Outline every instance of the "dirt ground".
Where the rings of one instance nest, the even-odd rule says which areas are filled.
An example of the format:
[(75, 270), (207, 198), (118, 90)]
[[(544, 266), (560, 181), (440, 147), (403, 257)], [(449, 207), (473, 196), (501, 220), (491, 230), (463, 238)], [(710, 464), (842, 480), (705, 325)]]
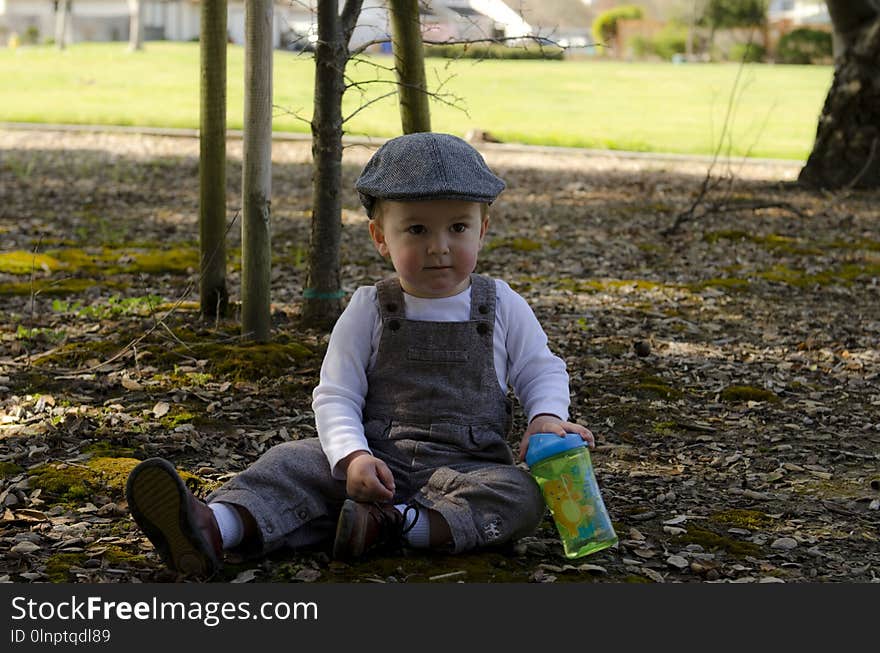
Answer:
[[(529, 300), (571, 376), (572, 416), (598, 434), (594, 465), (620, 544), (582, 559), (565, 559), (549, 514), (536, 534), (503, 549), (453, 556), (403, 551), (348, 565), (330, 560), (326, 550), (285, 551), (256, 562), (233, 557), (213, 582), (877, 582), (880, 578), (880, 285), (880, 230), (876, 193), (843, 191), (832, 195), (798, 189), (795, 164), (715, 163), (671, 158), (631, 157), (486, 145), (483, 154), (509, 186), (497, 203), (478, 271), (503, 278)], [(311, 171), (309, 145), (301, 141), (279, 141), (273, 148), (273, 344), (257, 348), (240, 343), (236, 320), (202, 322), (197, 318), (198, 142), (193, 138), (0, 129), (0, 582), (175, 582), (128, 515), (122, 490), (126, 474), (137, 461), (156, 455), (173, 460), (199, 495), (232, 476), (277, 442), (315, 436), (310, 400), (328, 335), (298, 324), (308, 242)], [(346, 149), (342, 279), (347, 293), (390, 272), (373, 250), (352, 183), (372, 149), (357, 144)], [(239, 295), (240, 142), (229, 143), (229, 289), (234, 302)], [(512, 446), (525, 425), (518, 411)]]

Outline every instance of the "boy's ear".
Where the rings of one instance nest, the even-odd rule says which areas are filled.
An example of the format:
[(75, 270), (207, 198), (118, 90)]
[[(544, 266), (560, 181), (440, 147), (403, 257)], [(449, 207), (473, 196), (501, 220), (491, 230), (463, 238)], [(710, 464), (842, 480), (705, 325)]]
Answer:
[(370, 220), (369, 225), (369, 232), (375, 247), (382, 257), (388, 257), (389, 252), (381, 226), (377, 222), (376, 220)]
[(480, 245), (482, 246), (484, 238), (487, 233), (489, 227), (490, 219), (488, 214), (481, 220), (480, 235)]

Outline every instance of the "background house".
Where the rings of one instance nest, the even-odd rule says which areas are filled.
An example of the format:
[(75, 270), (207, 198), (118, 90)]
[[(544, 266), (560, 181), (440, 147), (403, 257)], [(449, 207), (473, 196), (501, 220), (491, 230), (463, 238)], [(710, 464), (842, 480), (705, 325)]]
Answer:
[(824, 0), (771, 0), (768, 7), (768, 18), (769, 22), (787, 21), (796, 26), (830, 25), (831, 21), (827, 6)]
[[(531, 34), (532, 29), (522, 16), (501, 0), (431, 0), (420, 3), (426, 40), (458, 40), (506, 37), (515, 38)], [(67, 35), (70, 41), (123, 41), (129, 39), (129, 0), (73, 0)], [(192, 41), (198, 39), (200, 26), (200, 0), (141, 0), (143, 7), (144, 34), (146, 40)], [(38, 43), (55, 36), (55, 2), (51, 0), (0, 0), (0, 42), (5, 43), (11, 33), (35, 35)], [(276, 0), (274, 15), (274, 39), (276, 47), (305, 49), (316, 40), (316, 0)], [(388, 9), (384, 0), (364, 0), (359, 21), (352, 39), (352, 47), (387, 39), (390, 32)], [(231, 42), (244, 43), (245, 5), (243, 0), (228, 0), (228, 31)]]

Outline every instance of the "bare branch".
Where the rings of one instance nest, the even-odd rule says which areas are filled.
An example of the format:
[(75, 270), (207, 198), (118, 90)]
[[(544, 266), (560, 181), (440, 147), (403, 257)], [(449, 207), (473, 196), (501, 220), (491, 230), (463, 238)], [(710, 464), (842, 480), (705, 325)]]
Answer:
[(345, 44), (347, 45), (355, 28), (359, 16), (361, 11), (363, 0), (346, 0), (345, 4), (340, 17), (340, 22)]
[(367, 103), (362, 104), (350, 114), (342, 119), (342, 123), (343, 125), (359, 113), (370, 106), (386, 98), (398, 95), (397, 94), (397, 90), (393, 90), (366, 102)]

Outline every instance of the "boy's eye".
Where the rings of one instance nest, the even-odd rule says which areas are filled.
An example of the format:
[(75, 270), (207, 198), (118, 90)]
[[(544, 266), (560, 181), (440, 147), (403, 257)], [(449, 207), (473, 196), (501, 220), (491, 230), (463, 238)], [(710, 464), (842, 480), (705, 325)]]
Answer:
[(422, 225), (415, 224), (417, 225), (412, 225), (408, 227), (406, 231), (411, 234), (415, 235), (419, 235), (425, 233), (425, 227)]
[(467, 224), (463, 223), (456, 223), (450, 228), (456, 233), (462, 233), (467, 230), (468, 226)]

